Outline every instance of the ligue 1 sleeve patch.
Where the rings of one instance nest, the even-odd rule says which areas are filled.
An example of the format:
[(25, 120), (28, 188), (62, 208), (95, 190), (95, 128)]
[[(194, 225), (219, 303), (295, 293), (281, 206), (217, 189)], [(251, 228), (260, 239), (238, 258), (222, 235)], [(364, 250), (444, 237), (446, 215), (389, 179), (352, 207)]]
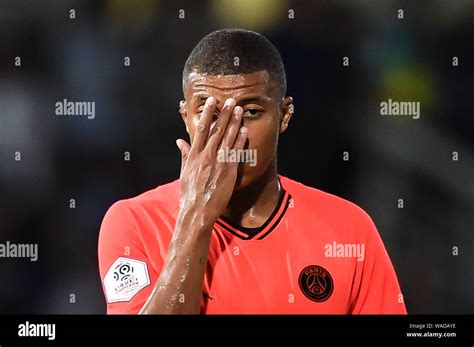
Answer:
[(112, 265), (103, 280), (107, 301), (108, 303), (121, 302), (128, 302), (142, 289), (151, 284), (146, 262), (123, 257), (119, 257)]

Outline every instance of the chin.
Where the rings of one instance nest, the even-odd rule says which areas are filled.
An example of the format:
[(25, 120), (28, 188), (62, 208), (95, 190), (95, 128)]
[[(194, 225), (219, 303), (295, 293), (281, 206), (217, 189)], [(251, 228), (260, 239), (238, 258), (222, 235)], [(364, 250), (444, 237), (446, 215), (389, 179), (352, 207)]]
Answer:
[(238, 168), (236, 183), (234, 187), (234, 190), (240, 190), (245, 188), (249, 186), (254, 182), (257, 180), (258, 176), (255, 176), (256, 172), (254, 168), (250, 167), (246, 164), (240, 164)]

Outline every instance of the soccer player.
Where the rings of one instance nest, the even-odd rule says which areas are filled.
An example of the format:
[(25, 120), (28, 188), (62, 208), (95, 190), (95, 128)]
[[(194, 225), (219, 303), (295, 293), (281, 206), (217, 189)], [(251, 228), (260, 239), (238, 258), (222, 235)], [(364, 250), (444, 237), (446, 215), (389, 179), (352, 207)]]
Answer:
[(237, 29), (226, 29), (213, 32), (200, 41), (187, 59), (183, 73), (183, 90), (185, 101), (181, 101), (180, 112), (190, 138), (190, 145), (183, 139), (176, 140), (182, 156), (180, 179), (134, 197), (116, 202), (105, 215), (99, 235), (99, 267), (109, 313), (172, 314), (176, 313), (275, 314), (405, 314), (406, 310), (394, 269), (376, 228), (370, 217), (358, 206), (341, 198), (296, 182), (277, 173), (277, 147), (279, 136), (287, 130), (293, 111), (292, 97), (286, 97), (286, 79), (283, 63), (277, 49), (259, 33)]

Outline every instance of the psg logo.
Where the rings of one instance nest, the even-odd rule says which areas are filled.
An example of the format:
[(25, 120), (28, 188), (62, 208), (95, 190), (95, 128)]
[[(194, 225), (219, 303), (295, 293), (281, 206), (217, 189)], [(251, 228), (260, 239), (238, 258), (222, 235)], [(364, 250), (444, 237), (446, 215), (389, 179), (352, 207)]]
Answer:
[(311, 300), (317, 302), (323, 302), (327, 300), (331, 295), (334, 287), (332, 278), (330, 274), (327, 270), (320, 266), (316, 265), (311, 265), (304, 268), (301, 272), (299, 276), (299, 285), (301, 290), (306, 297)]

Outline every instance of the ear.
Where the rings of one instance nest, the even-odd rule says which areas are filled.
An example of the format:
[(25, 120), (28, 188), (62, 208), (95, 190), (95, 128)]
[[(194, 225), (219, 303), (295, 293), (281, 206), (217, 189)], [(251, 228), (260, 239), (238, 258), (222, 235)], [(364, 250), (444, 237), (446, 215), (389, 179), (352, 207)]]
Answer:
[(185, 124), (187, 133), (189, 134), (189, 130), (188, 121), (189, 121), (187, 111), (187, 103), (185, 100), (181, 100), (179, 104), (179, 111), (181, 115), (182, 119)]
[(288, 125), (294, 112), (293, 100), (292, 97), (287, 97), (283, 99), (283, 100), (280, 107), (281, 107), (281, 112), (282, 116), (280, 122), (280, 134), (284, 132), (285, 132), (288, 127)]

